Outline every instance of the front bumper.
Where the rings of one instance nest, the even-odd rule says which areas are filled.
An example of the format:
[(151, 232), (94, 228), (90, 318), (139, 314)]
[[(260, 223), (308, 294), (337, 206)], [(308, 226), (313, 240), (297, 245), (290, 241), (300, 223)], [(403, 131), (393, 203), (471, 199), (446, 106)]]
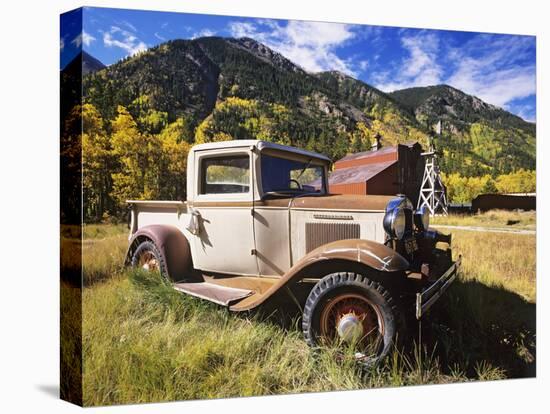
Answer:
[(461, 265), (461, 255), (445, 272), (440, 278), (431, 285), (416, 295), (416, 317), (419, 321), (427, 311), (444, 293), (450, 286), (457, 276)]

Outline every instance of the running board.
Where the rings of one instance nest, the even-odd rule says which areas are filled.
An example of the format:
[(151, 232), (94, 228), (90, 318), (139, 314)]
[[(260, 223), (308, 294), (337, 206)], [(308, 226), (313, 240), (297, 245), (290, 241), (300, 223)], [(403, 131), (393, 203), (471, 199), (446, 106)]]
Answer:
[(173, 288), (181, 292), (225, 306), (229, 306), (230, 304), (245, 298), (253, 294), (254, 291), (246, 289), (234, 288), (207, 282), (198, 282), (194, 283), (177, 283), (173, 284)]

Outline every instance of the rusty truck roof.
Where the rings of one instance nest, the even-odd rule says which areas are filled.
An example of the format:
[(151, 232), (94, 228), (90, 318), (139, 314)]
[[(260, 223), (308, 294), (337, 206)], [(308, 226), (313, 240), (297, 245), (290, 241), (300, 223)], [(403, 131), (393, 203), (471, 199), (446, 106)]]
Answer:
[(197, 151), (217, 149), (228, 148), (250, 147), (254, 147), (261, 151), (265, 149), (270, 149), (289, 152), (311, 158), (315, 158), (331, 163), (331, 159), (322, 154), (293, 147), (266, 141), (258, 140), (231, 140), (229, 141), (221, 141), (208, 143), (198, 144), (192, 147), (191, 151)]

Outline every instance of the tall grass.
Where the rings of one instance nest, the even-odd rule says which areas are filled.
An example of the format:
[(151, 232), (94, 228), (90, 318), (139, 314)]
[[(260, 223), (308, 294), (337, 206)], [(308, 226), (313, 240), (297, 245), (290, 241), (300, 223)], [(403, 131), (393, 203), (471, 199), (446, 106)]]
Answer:
[(216, 305), (178, 293), (161, 282), (158, 275), (120, 269), (119, 253), (126, 247), (125, 234), (112, 234), (106, 230), (85, 251), (89, 274), (97, 281), (83, 290), (83, 384), (85, 405), (96, 405), (321, 391), (509, 378), (535, 375), (534, 313), (535, 305), (534, 252), (535, 240), (533, 236), (454, 232), (454, 250), (464, 256), (464, 273), (422, 323), (422, 343), (405, 352), (397, 349), (381, 364), (365, 372), (360, 371), (351, 358), (336, 358), (336, 350), (329, 348), (311, 350), (303, 340), (298, 320), (286, 325), (257, 314), (233, 314)]
[(530, 302), (535, 302), (536, 290), (536, 237), (532, 235), (522, 235), (495, 233), (487, 233), (467, 231), (453, 230), (452, 234), (453, 240), (452, 245), (454, 255), (463, 254), (463, 281), (475, 280), (489, 287), (501, 288), (518, 294)]
[(105, 225), (96, 224), (92, 225), (84, 225), (83, 230), (82, 253), (82, 273), (84, 286), (88, 286), (111, 277), (121, 272), (128, 241), (127, 237), (128, 231), (124, 225)]
[(62, 281), (60, 287), (60, 306), (61, 310), (60, 331), (60, 346), (61, 350), (60, 361), (61, 378), (60, 387), (60, 396), (64, 399), (78, 404), (82, 404), (83, 394), (82, 381), (82, 362), (83, 358), (82, 345), (82, 291), (80, 287), (73, 286), (69, 283)]
[(108, 237), (123, 235), (128, 235), (129, 230), (125, 224), (114, 224), (110, 225), (102, 224), (84, 224), (82, 228), (83, 239), (100, 239)]
[(400, 354), (397, 350), (385, 365), (361, 372), (351, 357), (343, 359), (336, 358), (336, 350), (328, 348), (313, 350), (306, 345), (299, 330), (295, 328), (285, 329), (277, 324), (255, 316), (234, 315), (215, 305), (190, 297), (180, 295), (153, 275), (135, 270), (126, 277), (119, 277), (84, 291), (84, 400), (86, 405), (102, 405), (122, 403), (229, 397), (365, 388), (460, 381), (468, 380), (467, 376), (444, 374), (436, 357), (428, 353), (426, 349), (419, 351), (425, 358)]

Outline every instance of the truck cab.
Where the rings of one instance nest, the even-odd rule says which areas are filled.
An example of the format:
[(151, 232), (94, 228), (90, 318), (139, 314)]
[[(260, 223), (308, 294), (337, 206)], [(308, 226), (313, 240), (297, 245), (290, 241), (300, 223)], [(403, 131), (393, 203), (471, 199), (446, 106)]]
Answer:
[[(188, 163), (189, 175), (187, 185), (187, 205), (189, 210), (197, 219), (199, 230), (193, 240), (195, 265), (202, 270), (241, 275), (280, 276), (292, 266), (290, 248), (290, 200), (305, 196), (309, 197), (327, 195), (327, 177), (330, 160), (317, 154), (299, 150), (290, 151), (281, 145), (259, 141), (234, 141), (229, 143), (217, 143), (197, 145), (189, 154)], [(287, 243), (287, 248), (280, 248)]]

